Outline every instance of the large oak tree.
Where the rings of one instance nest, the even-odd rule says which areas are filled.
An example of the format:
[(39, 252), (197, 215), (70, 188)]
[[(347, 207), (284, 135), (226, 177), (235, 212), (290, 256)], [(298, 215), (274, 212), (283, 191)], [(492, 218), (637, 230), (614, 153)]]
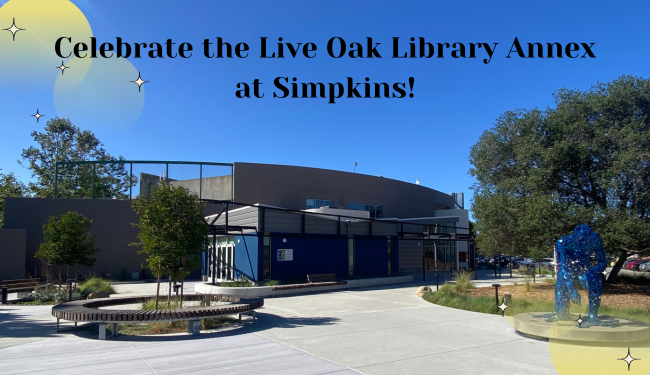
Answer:
[(477, 242), (481, 250), (497, 252), (500, 247), (510, 248), (514, 246), (516, 253), (530, 254), (532, 250), (551, 252), (553, 240), (569, 233), (577, 223), (591, 224), (602, 236), (607, 252), (620, 258), (607, 280), (614, 281), (628, 253), (646, 253), (650, 251), (650, 80), (636, 77), (625, 76), (608, 83), (598, 83), (586, 91), (562, 89), (555, 92), (556, 108), (510, 111), (501, 115), (493, 128), (485, 132), (471, 150), (470, 161), (473, 166), (469, 172), (475, 177), (473, 210), (477, 223)]
[[(78, 129), (69, 119), (56, 118), (48, 120), (43, 133), (35, 131), (30, 134), (37, 145), (22, 150), (22, 160), (18, 163), (28, 166), (36, 180), (29, 183), (29, 188), (36, 197), (55, 197), (55, 186), (56, 162), (79, 161), (117, 161), (124, 160), (122, 156), (116, 158), (112, 156), (104, 149), (103, 145), (91, 131)], [(124, 164), (119, 163), (95, 164), (60, 165), (58, 169), (58, 183), (57, 196), (61, 198), (90, 198), (93, 194), (94, 183), (94, 196), (100, 198), (127, 198), (130, 184), (136, 185), (137, 180), (134, 176), (130, 178)]]

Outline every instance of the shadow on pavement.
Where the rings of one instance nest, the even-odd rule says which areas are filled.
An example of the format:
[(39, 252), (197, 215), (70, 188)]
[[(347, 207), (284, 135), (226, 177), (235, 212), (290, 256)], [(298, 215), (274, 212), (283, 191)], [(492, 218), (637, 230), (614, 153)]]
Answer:
[[(107, 340), (116, 341), (159, 342), (197, 340), (209, 339), (219, 337), (230, 337), (245, 334), (258, 332), (273, 328), (281, 328), (288, 329), (309, 326), (332, 325), (338, 323), (339, 319), (330, 317), (283, 317), (272, 314), (258, 312), (256, 321), (254, 324), (250, 318), (243, 321), (241, 325), (235, 323), (219, 330), (214, 330), (202, 331), (199, 336), (195, 336), (183, 333), (176, 334), (154, 335), (119, 335), (116, 339), (107, 335)], [(90, 325), (73, 330), (69, 330), (68, 332), (85, 339), (97, 340), (97, 334), (93, 334), (89, 329)]]
[(43, 319), (43, 316), (51, 312), (51, 306), (39, 306), (36, 308), (23, 309), (18, 306), (4, 305), (0, 309), (0, 338), (4, 339), (11, 338), (42, 338), (53, 337), (57, 335), (56, 328), (56, 320)]

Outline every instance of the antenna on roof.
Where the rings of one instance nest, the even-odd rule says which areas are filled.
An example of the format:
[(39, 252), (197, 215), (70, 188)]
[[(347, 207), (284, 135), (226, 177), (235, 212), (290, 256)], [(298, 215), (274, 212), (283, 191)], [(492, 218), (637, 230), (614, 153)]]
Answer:
[(420, 184), (420, 180), (418, 179), (416, 179), (416, 185), (419, 185)]
[(356, 173), (356, 169), (357, 163), (356, 161), (354, 164), (354, 173)]

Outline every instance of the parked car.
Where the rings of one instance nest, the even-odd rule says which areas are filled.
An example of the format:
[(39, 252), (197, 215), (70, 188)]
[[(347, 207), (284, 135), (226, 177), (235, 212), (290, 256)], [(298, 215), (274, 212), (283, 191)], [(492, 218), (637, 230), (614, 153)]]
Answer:
[(540, 268), (540, 266), (546, 268), (552, 268), (555, 264), (554, 259), (552, 258), (543, 258), (542, 260), (538, 261), (534, 261), (529, 258), (527, 258), (520, 261), (519, 264), (521, 267), (536, 268)]
[(645, 261), (645, 262), (639, 265), (639, 271), (646, 272), (650, 272), (650, 261)]
[(528, 267), (532, 268), (534, 265), (534, 264), (533, 260), (529, 258), (525, 258), (520, 261), (519, 262), (520, 267)]
[(639, 265), (645, 261), (639, 260), (635, 260), (628, 263), (627, 268), (629, 270), (638, 270)]
[(551, 268), (556, 264), (553, 258), (544, 258), (543, 260), (542, 258), (541, 265), (542, 267)]

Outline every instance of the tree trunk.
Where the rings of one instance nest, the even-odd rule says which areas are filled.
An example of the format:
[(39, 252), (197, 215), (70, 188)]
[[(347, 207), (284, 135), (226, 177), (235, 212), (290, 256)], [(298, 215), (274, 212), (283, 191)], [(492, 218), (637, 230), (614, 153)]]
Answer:
[(168, 296), (168, 300), (171, 301), (172, 295), (172, 276), (170, 272), (169, 279), (169, 285)]
[(162, 269), (161, 268), (161, 262), (159, 259), (159, 265), (157, 277), (157, 287), (156, 291), (155, 308), (157, 311), (158, 307), (159, 298), (160, 282)]
[(75, 281), (76, 283), (78, 272), (78, 263), (76, 263), (75, 266)]
[(59, 265), (59, 271), (58, 284), (60, 290), (62, 284), (61, 283), (61, 271), (62, 265)]
[(179, 308), (182, 308), (183, 298), (184, 279), (185, 275), (184, 276), (185, 264), (185, 256), (183, 256), (182, 261), (182, 265), (181, 284), (180, 303)]
[(67, 284), (67, 280), (69, 279), (69, 265), (67, 265), (66, 272), (66, 282)]
[(627, 259), (628, 257), (627, 252), (626, 250), (622, 250), (619, 252), (619, 256), (618, 260), (613, 267), (606, 281), (608, 283), (613, 284), (617, 282), (617, 277), (619, 272), (622, 268), (623, 264)]

